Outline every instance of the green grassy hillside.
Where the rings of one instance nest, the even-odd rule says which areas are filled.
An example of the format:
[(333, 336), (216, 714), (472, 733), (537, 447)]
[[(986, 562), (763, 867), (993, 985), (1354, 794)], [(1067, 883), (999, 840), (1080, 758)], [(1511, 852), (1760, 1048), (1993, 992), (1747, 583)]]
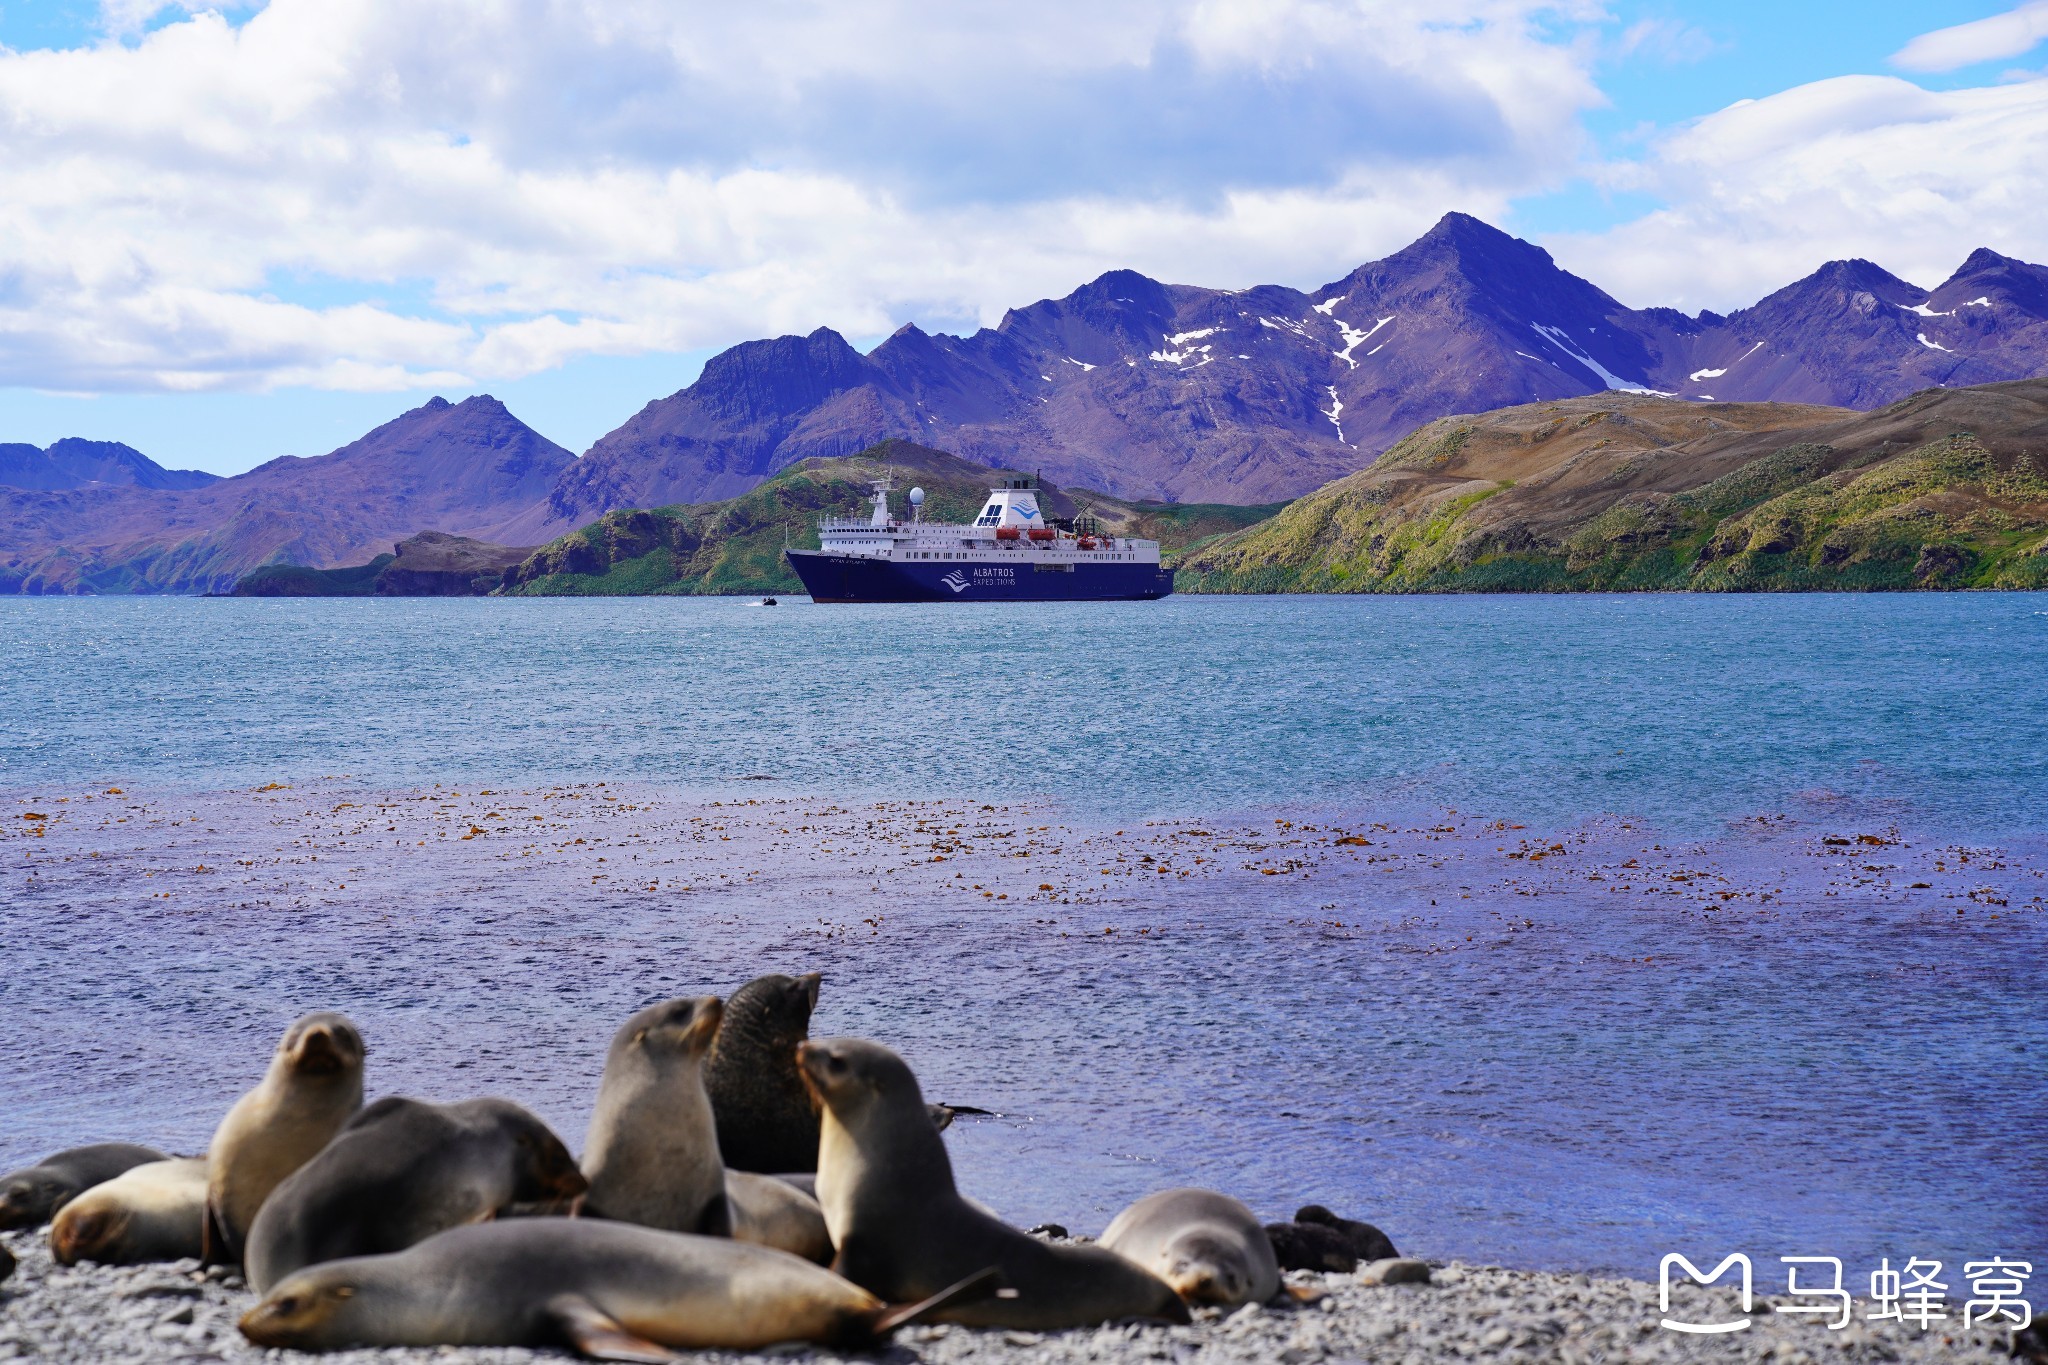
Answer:
[(1874, 413), (1767, 404), (1700, 404), (1608, 393), (1435, 422), (1415, 432), (1368, 468), (1296, 501), (1270, 520), (1192, 550), (1179, 563), (1179, 590), (1223, 592), (1360, 592), (1643, 590), (1768, 591), (2048, 586), (2048, 380), (1927, 392)]

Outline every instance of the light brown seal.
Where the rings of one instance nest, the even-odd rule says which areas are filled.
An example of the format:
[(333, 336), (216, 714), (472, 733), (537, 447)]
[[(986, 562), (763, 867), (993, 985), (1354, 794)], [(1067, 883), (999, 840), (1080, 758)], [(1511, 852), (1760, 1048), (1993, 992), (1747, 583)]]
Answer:
[(983, 1266), (994, 1266), (1013, 1295), (940, 1310), (938, 1318), (967, 1325), (1055, 1330), (1138, 1316), (1186, 1323), (1188, 1310), (1169, 1285), (1132, 1262), (1098, 1247), (1049, 1246), (970, 1205), (957, 1191), (943, 1139), (933, 1125), (914, 1075), (899, 1056), (877, 1043), (852, 1039), (832, 1039), (802, 1044), (799, 1058), (824, 1107), (817, 1190), (837, 1253), (832, 1268), (886, 1300), (921, 1299)]
[(361, 1107), (365, 1048), (359, 1031), (343, 1014), (320, 1011), (300, 1018), (284, 1033), (261, 1083), (237, 1100), (218, 1126), (209, 1149), (206, 1259), (229, 1263), (240, 1261), (247, 1233), (260, 1207), (277, 1185), (320, 1151)]
[(587, 1185), (566, 1147), (540, 1119), (518, 1105), (499, 1099), (480, 1099), (446, 1106), (389, 1096), (361, 1111), (327, 1147), (278, 1185), (255, 1216), (243, 1261), (249, 1286), (260, 1294), (285, 1276), (309, 1264), (400, 1251), (450, 1227), (491, 1219), (520, 1204), (567, 1206)]
[(808, 1341), (845, 1348), (872, 1347), (895, 1328), (955, 1299), (989, 1291), (986, 1276), (952, 1288), (933, 1302), (895, 1309), (829, 1271), (785, 1253), (732, 1241), (586, 1219), (535, 1219), (467, 1226), (441, 1233), (401, 1253), (326, 1263), (289, 1276), (241, 1320), (242, 1333), (257, 1345), (311, 1350), (403, 1346), (548, 1346), (566, 1339), (587, 1355), (616, 1361), (679, 1360), (668, 1348), (754, 1350), (784, 1341)]
[(731, 1222), (714, 1120), (701, 1078), (703, 1060), (722, 1021), (721, 1001), (708, 997), (670, 999), (639, 1011), (621, 1026), (610, 1044), (583, 1155), (583, 1171), (590, 1184), (583, 1211), (593, 1216), (677, 1232), (730, 1235)]
[(140, 1165), (83, 1192), (60, 1209), (50, 1228), (52, 1258), (66, 1266), (86, 1260), (113, 1266), (177, 1260), (201, 1255), (208, 1186), (208, 1162), (203, 1158), (179, 1158)]
[(1161, 1277), (1189, 1304), (1227, 1307), (1270, 1301), (1280, 1289), (1280, 1269), (1267, 1233), (1251, 1210), (1234, 1198), (1211, 1191), (1182, 1188), (1149, 1194), (1118, 1214), (1098, 1243)]
[(102, 1143), (60, 1151), (31, 1166), (0, 1176), (0, 1231), (36, 1227), (51, 1219), (65, 1204), (85, 1190), (109, 1180), (136, 1166), (168, 1160), (168, 1155), (144, 1146), (125, 1143)]

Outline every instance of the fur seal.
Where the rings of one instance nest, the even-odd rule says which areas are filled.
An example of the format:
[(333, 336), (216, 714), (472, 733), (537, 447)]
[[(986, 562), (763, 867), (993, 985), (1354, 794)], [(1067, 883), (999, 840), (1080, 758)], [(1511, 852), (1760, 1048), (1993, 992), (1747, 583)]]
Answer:
[(139, 1165), (80, 1194), (59, 1210), (48, 1236), (53, 1258), (64, 1266), (87, 1260), (113, 1266), (177, 1260), (201, 1255), (208, 1194), (208, 1161), (204, 1158), (180, 1158)]
[(1117, 1216), (1103, 1233), (1100, 1244), (1160, 1276), (1189, 1304), (1229, 1307), (1271, 1300), (1280, 1290), (1280, 1273), (1272, 1243), (1254, 1214), (1238, 1200), (1219, 1193), (1196, 1189), (1174, 1189), (1145, 1196)]
[(666, 1000), (636, 1013), (619, 1028), (610, 1045), (584, 1150), (583, 1171), (590, 1185), (583, 1210), (590, 1215), (664, 1230), (728, 1236), (732, 1228), (713, 1113), (702, 1082), (702, 1064), (723, 1017), (721, 1001), (709, 996)]
[(517, 1204), (565, 1203), (585, 1191), (586, 1181), (566, 1147), (540, 1119), (518, 1105), (499, 1099), (479, 1099), (446, 1106), (388, 1096), (358, 1113), (331, 1143), (279, 1184), (263, 1204), (250, 1227), (244, 1261), (249, 1286), (259, 1294), (303, 1266), (352, 1257), (399, 1251), (447, 1228), (490, 1219)]
[(704, 1082), (716, 1120), (718, 1146), (727, 1168), (768, 1174), (816, 1171), (820, 1122), (816, 1104), (796, 1065), (795, 1049), (806, 1037), (819, 994), (821, 975), (812, 973), (799, 977), (766, 974), (743, 985), (726, 1000), (724, 1019), (704, 1069)]
[(976, 1277), (927, 1303), (895, 1309), (821, 1267), (769, 1248), (595, 1220), (541, 1219), (466, 1226), (443, 1232), (401, 1253), (326, 1263), (289, 1275), (241, 1319), (241, 1332), (256, 1345), (307, 1350), (428, 1345), (545, 1346), (568, 1340), (587, 1355), (614, 1361), (680, 1360), (668, 1348), (753, 1349), (796, 1339), (849, 1348), (872, 1346), (896, 1328), (954, 1300), (989, 1291), (993, 1277)]
[(318, 1011), (300, 1018), (283, 1034), (262, 1081), (233, 1105), (216, 1129), (209, 1151), (206, 1260), (232, 1263), (240, 1261), (247, 1233), (260, 1207), (277, 1185), (325, 1147), (362, 1105), (364, 1045), (359, 1031), (343, 1014)]
[(824, 1108), (817, 1190), (837, 1254), (832, 1268), (886, 1300), (922, 1299), (974, 1270), (993, 1265), (1014, 1296), (939, 1309), (938, 1318), (966, 1325), (1058, 1331), (1132, 1316), (1189, 1322), (1187, 1308), (1169, 1285), (1127, 1259), (1098, 1247), (1056, 1246), (1040, 1241), (973, 1207), (958, 1194), (943, 1139), (929, 1120), (916, 1078), (900, 1057), (878, 1044), (853, 1038), (803, 1043), (799, 1059)]
[(1308, 1205), (1298, 1210), (1293, 1222), (1266, 1224), (1265, 1229), (1282, 1270), (1309, 1270), (1348, 1273), (1356, 1269), (1358, 1265), (1399, 1255), (1386, 1235), (1371, 1224), (1340, 1218), (1321, 1205)]
[(12, 1276), (18, 1262), (12, 1252), (5, 1245), (0, 1245), (0, 1283)]
[(1374, 1225), (1338, 1216), (1324, 1206), (1312, 1204), (1296, 1210), (1295, 1223), (1306, 1225), (1320, 1225), (1336, 1231), (1343, 1239), (1348, 1250), (1362, 1263), (1399, 1257), (1398, 1252), (1388, 1236)]
[(169, 1160), (168, 1155), (140, 1145), (124, 1143), (104, 1143), (68, 1149), (48, 1157), (37, 1164), (0, 1176), (0, 1231), (36, 1227), (52, 1218), (64, 1205), (85, 1190), (109, 1180), (139, 1165)]
[[(725, 1001), (725, 1014), (703, 1076), (716, 1119), (719, 1148), (728, 1169), (777, 1175), (813, 1173), (817, 1170), (820, 1117), (818, 1104), (795, 1062), (795, 1048), (804, 1040), (819, 997), (821, 975), (812, 973), (799, 977), (769, 974), (746, 983)], [(959, 1114), (989, 1116), (991, 1111), (973, 1106), (932, 1103), (927, 1107), (935, 1127), (943, 1132)]]

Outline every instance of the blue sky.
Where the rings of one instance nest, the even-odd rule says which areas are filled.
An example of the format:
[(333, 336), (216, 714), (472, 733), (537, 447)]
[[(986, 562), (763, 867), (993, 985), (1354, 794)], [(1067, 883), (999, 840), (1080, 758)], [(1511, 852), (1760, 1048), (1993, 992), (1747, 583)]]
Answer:
[(2039, 211), (2048, 135), (2048, 3), (1593, 3), (1589, 0), (1049, 0), (1031, 10), (979, 0), (919, 6), (797, 0), (637, 9), (587, 0), (466, 7), (460, 0), (273, 0), (215, 11), (143, 0), (0, 2), (0, 113), (17, 129), (0, 185), (0, 440), (123, 439), (167, 464), (234, 472), (281, 454), (320, 454), (435, 394), (494, 393), (550, 438), (578, 451), (737, 340), (829, 324), (865, 347), (905, 321), (958, 331), (1122, 265), (1186, 283), (1315, 285), (1400, 246), (1449, 209), (1468, 210), (1549, 247), (1561, 261), (1634, 306), (1737, 307), (1839, 255), (1862, 255), (1932, 285), (1977, 244), (2048, 260)]

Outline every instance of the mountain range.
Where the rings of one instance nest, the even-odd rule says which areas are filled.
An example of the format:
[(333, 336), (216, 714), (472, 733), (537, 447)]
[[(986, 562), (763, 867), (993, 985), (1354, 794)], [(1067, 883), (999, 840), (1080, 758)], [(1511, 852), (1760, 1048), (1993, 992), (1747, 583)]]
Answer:
[(889, 438), (942, 447), (983, 466), (1037, 469), (1056, 482), (1131, 499), (1250, 504), (1291, 499), (1358, 470), (1417, 427), (1442, 417), (1620, 390), (1702, 402), (1781, 402), (1873, 409), (1923, 389), (1983, 384), (2048, 374), (2048, 269), (1979, 249), (1932, 291), (1862, 261), (1836, 261), (1732, 315), (1631, 308), (1557, 265), (1546, 252), (1463, 214), (1450, 214), (1410, 246), (1310, 292), (1274, 285), (1231, 291), (1165, 283), (1115, 270), (1058, 299), (1038, 301), (969, 336), (934, 335), (909, 324), (864, 355), (831, 329), (739, 344), (709, 361), (694, 384), (648, 404), (578, 459), (526, 427), (492, 398), (431, 402), (325, 457), (276, 460), (246, 474), (193, 487), (99, 482), (0, 486), (0, 591), (222, 591), (256, 564), (285, 560), (320, 568), (356, 562), (429, 528), (511, 544), (542, 544), (613, 511), (734, 498), (804, 458), (850, 455)]
[(218, 481), (220, 476), (203, 471), (166, 469), (125, 444), (66, 437), (43, 449), (27, 443), (0, 443), (0, 487), (49, 491), (101, 486), (172, 490), (197, 488)]
[(504, 523), (543, 497), (576, 458), (519, 421), (495, 399), (482, 395), (454, 405), (438, 397), (323, 457), (280, 457), (241, 475), (179, 490), (92, 484), (43, 492), (0, 486), (0, 592), (222, 592), (257, 565), (279, 561), (321, 567), (358, 563), (425, 528), (505, 542)]

